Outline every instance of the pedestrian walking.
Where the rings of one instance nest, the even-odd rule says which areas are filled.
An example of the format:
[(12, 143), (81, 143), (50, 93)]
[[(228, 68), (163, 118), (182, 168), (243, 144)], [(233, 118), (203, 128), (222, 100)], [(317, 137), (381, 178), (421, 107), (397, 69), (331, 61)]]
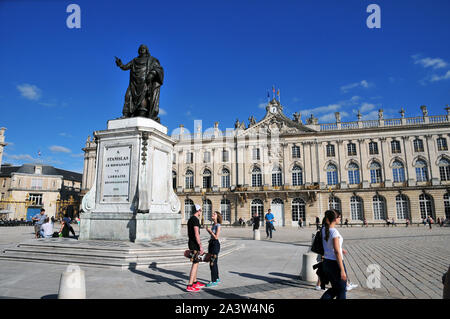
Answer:
[(222, 221), (222, 217), (220, 213), (216, 211), (212, 215), (213, 225), (211, 229), (206, 228), (207, 231), (211, 236), (208, 247), (208, 253), (211, 254), (210, 266), (211, 276), (211, 281), (205, 287), (214, 287), (220, 283), (219, 275), (218, 262), (218, 257), (220, 250), (220, 244), (219, 239)]
[(47, 216), (45, 213), (45, 209), (43, 208), (41, 208), (40, 213), (35, 215), (36, 216), (32, 217), (32, 220), (35, 221), (34, 229), (35, 233), (35, 238), (39, 238), (40, 236), (40, 232), (42, 224), (44, 223), (47, 217)]
[(316, 230), (319, 230), (320, 229), (319, 224), (320, 224), (320, 220), (318, 216), (317, 215), (315, 220), (316, 226)]
[(408, 227), (410, 223), (409, 219), (406, 219), (406, 227)]
[(269, 236), (271, 240), (272, 238), (272, 232), (274, 228), (274, 224), (273, 226), (274, 220), (275, 222), (274, 216), (271, 212), (271, 209), (268, 209), (268, 213), (265, 215), (266, 227), (266, 233), (267, 237), (265, 238), (269, 238)]
[(325, 223), (322, 229), (322, 241), (324, 252), (323, 271), (330, 282), (332, 287), (330, 288), (322, 295), (321, 299), (332, 299), (336, 297), (338, 299), (346, 299), (347, 276), (343, 260), (343, 254), (347, 252), (342, 248), (343, 238), (338, 231), (335, 226), (340, 221), (341, 215), (339, 212), (332, 210), (327, 210), (325, 213)]
[(299, 218), (298, 224), (300, 229), (301, 227), (302, 229), (303, 223), (303, 222), (302, 218)]
[(348, 227), (349, 222), (348, 219), (349, 218), (346, 218), (344, 224), (344, 225)]
[(432, 228), (432, 219), (429, 215), (427, 219), (427, 220), (429, 227), (430, 231)]
[[(202, 212), (201, 206), (196, 204), (195, 207), (195, 212), (193, 216), (189, 219), (187, 224), (188, 238), (188, 246), (189, 250), (198, 252), (201, 256), (204, 252), (200, 238), (200, 216)], [(198, 265), (199, 262), (195, 257), (192, 262), (188, 285), (186, 290), (192, 292), (197, 292), (206, 285), (197, 281), (197, 277)]]

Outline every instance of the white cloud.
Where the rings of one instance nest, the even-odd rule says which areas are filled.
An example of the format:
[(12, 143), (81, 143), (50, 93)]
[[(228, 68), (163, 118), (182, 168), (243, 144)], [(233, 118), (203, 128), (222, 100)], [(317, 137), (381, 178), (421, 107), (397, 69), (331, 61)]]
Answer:
[(29, 84), (23, 83), (25, 84), (17, 85), (16, 88), (18, 89), (22, 96), (30, 100), (37, 100), (39, 99), (41, 95), (41, 91), (37, 86)]
[(448, 70), (444, 75), (440, 76), (435, 74), (431, 76), (430, 82), (435, 82), (443, 80), (450, 79), (450, 70)]
[(58, 134), (60, 136), (69, 138), (73, 137), (73, 136), (67, 133), (63, 132), (62, 132)]
[(267, 105), (267, 103), (260, 103), (258, 106), (258, 108), (265, 109), (265, 108)]
[(434, 69), (444, 68), (448, 66), (448, 63), (442, 59), (440, 58), (432, 58), (428, 57), (420, 59), (418, 55), (415, 55), (411, 57), (416, 61), (413, 63), (422, 65), (424, 68), (428, 68), (431, 67)]
[(362, 104), (359, 110), (364, 113), (365, 112), (371, 111), (372, 110), (376, 108), (377, 107), (373, 104), (369, 103), (367, 103), (366, 102)]
[(10, 160), (23, 161), (33, 161), (35, 160), (31, 155), (27, 154), (11, 155), (5, 152), (4, 154), (5, 158), (6, 159)]
[(302, 112), (301, 113), (306, 115), (308, 116), (315, 113), (318, 114), (331, 112), (335, 112), (339, 110), (342, 106), (341, 104), (330, 104), (330, 105), (318, 107), (312, 109), (308, 109), (302, 110)]
[(367, 82), (369, 81), (363, 80), (362, 81), (353, 83), (346, 85), (340, 87), (340, 90), (344, 93), (348, 92), (350, 90), (358, 87), (367, 88), (368, 88), (374, 84)]
[(80, 158), (84, 157), (85, 154), (83, 153), (80, 153), (76, 154), (71, 154), (70, 156), (74, 158)]
[(54, 153), (71, 153), (71, 150), (65, 147), (56, 145), (52, 145), (54, 146), (50, 146), (49, 149)]
[(160, 108), (159, 110), (159, 114), (162, 115), (160, 116), (167, 115), (167, 113), (164, 109)]

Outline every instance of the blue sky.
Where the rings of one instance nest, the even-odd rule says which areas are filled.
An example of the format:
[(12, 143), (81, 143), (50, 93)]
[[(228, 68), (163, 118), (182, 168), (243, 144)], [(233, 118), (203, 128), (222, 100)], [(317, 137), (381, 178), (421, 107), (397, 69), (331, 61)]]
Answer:
[[(281, 100), (287, 117), (298, 110), (304, 119), (312, 113), (324, 123), (334, 121), (334, 111), (340, 111), (343, 121), (356, 120), (356, 110), (360, 109), (366, 119), (374, 118), (379, 108), (384, 108), (385, 117), (399, 117), (398, 111), (404, 106), (407, 116), (421, 115), (420, 105), (427, 104), (430, 115), (445, 114), (444, 106), (450, 102), (450, 0), (417, 1), (351, 0), (341, 1), (285, 0), (275, 1), (247, 0), (207, 1), (140, 1), (50, 0), (44, 1), (0, 0), (0, 126), (7, 127), (4, 162), (19, 164), (37, 161), (40, 150), (42, 162), (61, 168), (81, 172), (83, 167), (82, 146), (93, 131), (106, 129), (106, 121), (121, 116), (124, 95), (128, 84), (128, 74), (115, 66), (114, 56), (118, 56), (125, 63), (136, 57), (139, 44), (147, 44), (151, 54), (159, 59), (165, 71), (165, 82), (161, 89), (161, 121), (171, 132), (182, 124), (192, 132), (195, 119), (203, 120), (203, 129), (211, 127), (218, 121), (220, 129), (233, 128), (236, 118), (246, 121), (251, 114), (258, 120), (264, 116), (267, 92), (275, 85), (281, 92)], [(381, 29), (369, 29), (366, 25), (367, 5), (377, 3), (381, 9)], [(73, 2), (81, 7), (81, 29), (68, 29), (66, 8)]]

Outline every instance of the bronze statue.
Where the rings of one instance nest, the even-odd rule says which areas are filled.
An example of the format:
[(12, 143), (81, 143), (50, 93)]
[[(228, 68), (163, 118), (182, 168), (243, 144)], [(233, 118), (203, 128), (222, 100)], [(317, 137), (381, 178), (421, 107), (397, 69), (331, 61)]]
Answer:
[(129, 85), (126, 92), (122, 118), (137, 117), (145, 117), (160, 122), (158, 115), (159, 111), (159, 104), (160, 88), (163, 83), (164, 71), (157, 58), (151, 56), (146, 45), (141, 45), (138, 50), (139, 56), (135, 58), (124, 66), (121, 60), (116, 57), (116, 65), (123, 70), (130, 70), (130, 78)]

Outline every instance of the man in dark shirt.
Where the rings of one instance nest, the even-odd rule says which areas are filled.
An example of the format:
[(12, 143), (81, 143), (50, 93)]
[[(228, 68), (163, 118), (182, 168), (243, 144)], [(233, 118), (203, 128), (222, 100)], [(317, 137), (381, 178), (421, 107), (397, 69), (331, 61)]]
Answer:
[[(198, 251), (201, 256), (204, 252), (200, 238), (200, 220), (199, 220), (202, 210), (200, 205), (195, 205), (196, 212), (194, 214), (188, 221), (187, 225), (188, 235), (188, 246), (190, 251), (194, 250)], [(189, 282), (187, 286), (187, 291), (196, 292), (205, 286), (203, 283), (197, 282), (198, 261), (194, 259), (191, 268)]]

